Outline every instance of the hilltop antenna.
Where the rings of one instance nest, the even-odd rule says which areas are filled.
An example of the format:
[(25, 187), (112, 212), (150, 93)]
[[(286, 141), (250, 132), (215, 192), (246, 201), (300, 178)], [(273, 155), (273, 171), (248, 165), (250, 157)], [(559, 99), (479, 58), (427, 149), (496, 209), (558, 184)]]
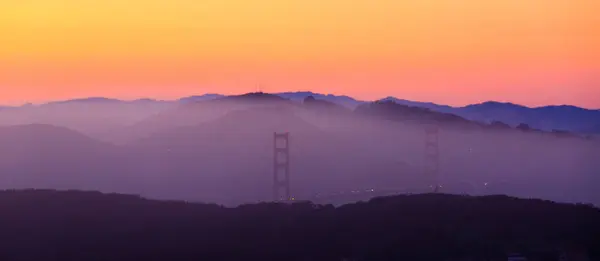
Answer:
[(424, 175), (432, 187), (434, 193), (438, 193), (441, 187), (439, 183), (439, 127), (435, 124), (426, 124), (425, 127), (425, 144)]
[(256, 85), (256, 89), (257, 93), (262, 93), (263, 91), (263, 85), (259, 83), (257, 84)]
[[(274, 156), (273, 189), (273, 197), (274, 201), (286, 201), (291, 200), (290, 189), (290, 171), (289, 164), (290, 160), (289, 147), (289, 132), (282, 133), (278, 133), (274, 132)], [(279, 194), (283, 188), (285, 195), (285, 199)]]

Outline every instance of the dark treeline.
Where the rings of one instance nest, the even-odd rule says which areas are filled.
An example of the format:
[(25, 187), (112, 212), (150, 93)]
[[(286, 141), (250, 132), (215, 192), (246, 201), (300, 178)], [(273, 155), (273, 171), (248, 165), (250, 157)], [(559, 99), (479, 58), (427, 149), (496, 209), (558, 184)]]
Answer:
[(519, 199), (503, 196), (472, 197), (435, 194), (412, 195), (377, 198), (367, 202), (346, 205), (336, 208), (330, 205), (316, 205), (306, 202), (291, 204), (266, 203), (227, 208), (216, 205), (167, 201), (152, 201), (133, 196), (71, 191), (66, 192), (26, 190), (0, 192), (0, 260), (246, 260), (454, 260), (473, 257), (479, 260), (504, 260), (509, 250), (524, 253), (538, 249), (575, 246), (586, 251), (593, 260), (598, 260), (600, 248), (600, 210), (591, 206), (562, 204), (545, 201)]

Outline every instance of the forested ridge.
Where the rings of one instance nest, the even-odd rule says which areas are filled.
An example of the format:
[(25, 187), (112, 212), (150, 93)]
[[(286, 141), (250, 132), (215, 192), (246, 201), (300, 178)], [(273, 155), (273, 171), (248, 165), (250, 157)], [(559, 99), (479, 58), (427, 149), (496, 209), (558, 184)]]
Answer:
[(211, 204), (148, 200), (136, 196), (74, 191), (24, 190), (0, 192), (0, 260), (297, 260), (453, 260), (465, 258), (475, 258), (479, 260), (503, 260), (509, 251), (524, 252), (573, 246), (586, 250), (592, 260), (598, 260), (600, 248), (600, 209), (588, 205), (559, 204), (547, 201), (499, 196), (476, 197), (438, 194), (404, 195), (380, 198), (338, 207), (301, 202), (290, 204), (261, 203), (228, 208)]

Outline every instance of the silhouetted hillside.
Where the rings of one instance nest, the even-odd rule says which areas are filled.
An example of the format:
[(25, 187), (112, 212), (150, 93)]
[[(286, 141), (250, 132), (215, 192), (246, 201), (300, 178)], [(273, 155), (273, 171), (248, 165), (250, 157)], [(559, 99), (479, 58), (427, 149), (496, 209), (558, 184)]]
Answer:
[(240, 95), (235, 95), (227, 96), (220, 98), (214, 100), (219, 101), (225, 101), (223, 100), (232, 101), (240, 101), (255, 102), (276, 101), (286, 101), (287, 99), (281, 97), (274, 94), (265, 93), (261, 92), (256, 92), (252, 93), (248, 93)]
[[(133, 123), (157, 113), (166, 111), (179, 105), (194, 104), (214, 100), (233, 100), (229, 96), (218, 94), (206, 94), (202, 95), (185, 97), (177, 100), (165, 101), (146, 99), (127, 101), (101, 97), (95, 97), (54, 102), (37, 106), (6, 107), (0, 106), (0, 125), (17, 124), (44, 123), (68, 127), (103, 138), (105, 134), (120, 126)], [(528, 107), (516, 104), (491, 101), (459, 107), (455, 107), (427, 102), (419, 102), (391, 97), (387, 97), (379, 101), (392, 101), (396, 103), (412, 107), (424, 108), (437, 112), (454, 114), (469, 120), (485, 123), (497, 121), (506, 123), (512, 127), (522, 123), (528, 124), (531, 128), (543, 130), (549, 132), (555, 129), (563, 130), (575, 133), (600, 133), (600, 110), (586, 109), (568, 105), (533, 107)], [(292, 101), (299, 102), (310, 96), (351, 109), (369, 102), (357, 100), (351, 97), (343, 95), (322, 94), (306, 91), (301, 92), (287, 92), (271, 94), (255, 93), (234, 96), (233, 99), (239, 101), (251, 99), (256, 100), (276, 100), (275, 96)], [(108, 124), (111, 128), (100, 125), (92, 125), (92, 121), (81, 118), (76, 112), (82, 109), (88, 110), (87, 114), (93, 119)], [(69, 109), (59, 115), (55, 112), (45, 115), (37, 110), (31, 110), (38, 108), (51, 109), (63, 108), (68, 105)], [(114, 114), (115, 108), (122, 113)], [(88, 108), (95, 108), (91, 114)], [(6, 114), (9, 108), (12, 113)], [(107, 109), (104, 113), (99, 109)]]
[(444, 125), (466, 127), (476, 127), (480, 125), (453, 114), (443, 113), (420, 107), (413, 107), (396, 103), (392, 101), (379, 101), (361, 105), (354, 111), (359, 114), (378, 118), (388, 120), (404, 122), (423, 123), (430, 123), (435, 122)]
[[(551, 134), (555, 137), (564, 138), (582, 138), (583, 136), (566, 131), (553, 129), (546, 131), (539, 130), (531, 127), (527, 124), (521, 123), (511, 125), (505, 122), (488, 118), (485, 120), (474, 116), (473, 120), (461, 117), (459, 113), (448, 113), (440, 111), (453, 111), (445, 107), (441, 107), (438, 105), (417, 103), (416, 106), (406, 105), (411, 103), (401, 100), (388, 98), (388, 99), (361, 105), (355, 110), (356, 114), (369, 116), (375, 118), (401, 122), (422, 123), (436, 123), (440, 126), (450, 126), (465, 129), (483, 129), (497, 131), (505, 131), (518, 130), (533, 133), (544, 134)], [(471, 111), (474, 113), (480, 110), (495, 110), (489, 107), (495, 107), (497, 103), (488, 102), (478, 106), (473, 105), (462, 108), (465, 111)], [(510, 113), (504, 112), (514, 116), (519, 115), (524, 110), (530, 110), (528, 108), (510, 104), (500, 104), (503, 106), (512, 106), (513, 110)], [(502, 118), (513, 122), (509, 116)], [(551, 107), (545, 107), (548, 111)], [(531, 122), (531, 120), (526, 120), (526, 122)], [(425, 108), (432, 107), (433, 109)]]
[(391, 168), (412, 173), (406, 167), (398, 166), (396, 162), (365, 149), (360, 144), (366, 142), (336, 133), (322, 130), (294, 113), (297, 108), (285, 105), (233, 111), (218, 119), (196, 125), (176, 128), (154, 134), (131, 144), (128, 148), (133, 162), (142, 162), (143, 169), (137, 171), (151, 177), (157, 177), (155, 188), (162, 188), (166, 195), (191, 195), (208, 199), (212, 202), (226, 202), (238, 203), (272, 198), (268, 188), (272, 181), (273, 141), (273, 133), (292, 132), (290, 143), (294, 176), (294, 195), (304, 198), (310, 196), (313, 190), (347, 189), (361, 183), (365, 186), (378, 184), (382, 185), (394, 180), (396, 184), (406, 184), (399, 181), (405, 179), (407, 175), (383, 175)]
[(190, 140), (213, 139), (217, 139), (221, 136), (233, 133), (250, 133), (270, 137), (275, 132), (283, 132), (290, 131), (300, 134), (318, 131), (318, 128), (309, 124), (299, 117), (295, 116), (291, 108), (286, 106), (274, 106), (270, 107), (262, 107), (243, 110), (234, 110), (215, 120), (180, 128), (173, 128), (169, 131), (165, 132), (159, 132), (149, 137), (144, 141), (157, 140), (169, 142), (184, 137), (184, 133), (188, 133)]
[(389, 102), (394, 102), (398, 104), (405, 105), (410, 107), (414, 107), (425, 108), (433, 111), (446, 113), (450, 113), (457, 114), (453, 111), (457, 108), (446, 105), (442, 105), (430, 102), (424, 102), (414, 101), (392, 97), (390, 96), (379, 100), (379, 101), (384, 102), (391, 101)]
[(69, 162), (77, 163), (77, 160), (87, 156), (92, 157), (114, 149), (112, 146), (97, 141), (77, 132), (61, 127), (39, 124), (27, 125), (0, 127), (0, 152), (2, 156), (0, 160), (7, 162), (14, 160), (12, 163), (16, 163), (20, 160), (29, 159), (37, 159), (49, 162), (53, 159), (63, 158), (65, 164)]
[(596, 110), (590, 110), (577, 107), (564, 105), (560, 106), (549, 106), (530, 108), (523, 106), (510, 103), (488, 102), (479, 104), (471, 105), (462, 108), (454, 113), (470, 119), (483, 121), (488, 120), (493, 120), (502, 121), (514, 126), (520, 123), (526, 123), (534, 128), (549, 131), (556, 129), (567, 130), (573, 132), (588, 132), (593, 131), (592, 126), (600, 124), (600, 111)]
[(315, 99), (325, 101), (339, 105), (349, 109), (354, 109), (365, 101), (359, 101), (351, 97), (343, 95), (323, 94), (306, 91), (302, 91), (300, 92), (291, 92), (275, 93), (279, 96), (293, 101), (301, 102), (308, 97), (314, 97)]
[[(101, 143), (66, 129), (46, 126), (41, 128), (12, 127), (0, 145), (0, 188), (70, 188), (133, 193), (155, 198), (197, 200), (233, 205), (271, 199), (273, 167), (273, 132), (291, 132), (292, 194), (299, 199), (310, 199), (318, 195), (350, 193), (374, 188), (378, 191), (423, 191), (430, 183), (430, 176), (423, 175), (425, 135), (421, 122), (440, 121), (441, 130), (439, 134), (440, 174), (445, 192), (487, 194), (493, 186), (496, 191), (516, 196), (550, 199), (565, 202), (600, 202), (597, 156), (600, 152), (597, 140), (571, 139), (569, 133), (540, 134), (533, 130), (514, 129), (505, 124), (499, 123), (482, 128), (477, 124), (456, 116), (392, 103), (377, 103), (364, 105), (355, 112), (323, 100), (309, 99), (304, 103), (293, 102), (270, 94), (254, 93), (200, 102), (183, 104), (123, 130), (127, 142), (122, 146)], [(368, 199), (370, 195), (354, 195), (356, 199)], [(477, 131), (463, 131), (473, 126)], [(505, 182), (504, 186), (489, 185)]]
[(108, 136), (126, 126), (133, 124), (162, 111), (174, 106), (167, 102), (151, 100), (122, 101), (114, 99), (102, 98), (87, 98), (85, 99), (80, 99), (56, 102), (40, 105), (31, 105), (18, 107), (8, 110), (0, 110), (0, 126), (36, 124), (45, 124), (64, 127), (78, 131), (98, 139), (103, 139)]
[(316, 99), (312, 96), (308, 96), (302, 102), (306, 107), (320, 109), (324, 109), (347, 110), (342, 106), (330, 101), (320, 99)]
[(418, 102), (405, 100), (392, 97), (387, 97), (381, 101), (391, 101), (408, 106), (424, 108), (438, 112), (454, 114), (470, 120), (485, 123), (489, 123), (495, 121), (504, 122), (514, 127), (521, 123), (525, 123), (535, 129), (543, 130), (548, 132), (554, 129), (559, 129), (579, 133), (600, 133), (594, 126), (600, 125), (600, 110), (586, 109), (574, 106), (566, 105), (555, 106), (555, 105), (536, 107), (528, 107), (512, 103), (491, 101), (459, 107), (454, 107), (427, 102)]
[[(110, 191), (124, 184), (126, 179), (124, 171), (124, 159), (116, 147), (92, 139), (77, 132), (61, 127), (46, 125), (35, 124), (31, 125), (4, 127), (0, 128), (0, 187), (5, 188), (74, 188), (102, 189)], [(110, 181), (117, 177), (123, 182), (114, 186)]]
[(528, 255), (541, 249), (552, 250), (575, 246), (594, 260), (598, 260), (600, 247), (600, 211), (589, 206), (558, 204), (544, 201), (519, 199), (502, 196), (470, 197), (431, 194), (377, 198), (365, 203), (350, 204), (335, 208), (330, 205), (315, 205), (308, 202), (292, 204), (264, 204), (246, 205), (235, 208), (225, 208), (215, 205), (147, 200), (133, 196), (67, 191), (0, 191), (0, 206), (3, 210), (0, 216), (0, 259), (8, 261), (51, 260), (339, 260), (454, 260), (462, 258), (505, 260), (507, 253), (515, 251)]
[(259, 107), (282, 106), (293, 106), (293, 104), (288, 100), (275, 95), (263, 93), (249, 93), (241, 95), (225, 96), (210, 95), (209, 97), (193, 98), (185, 101), (171, 109), (163, 111), (147, 118), (110, 135), (106, 140), (119, 144), (127, 144), (150, 136), (162, 132), (181, 127), (195, 126), (201, 123), (217, 119), (233, 111), (242, 110)]
[(116, 99), (107, 98), (103, 97), (90, 97), (88, 98), (75, 99), (69, 100), (52, 102), (42, 105), (45, 106), (50, 106), (64, 104), (87, 103), (91, 103), (89, 104), (98, 103), (119, 103), (123, 102), (123, 101)]
[(224, 95), (218, 94), (203, 94), (205, 95), (194, 96), (190, 96), (182, 98), (180, 98), (177, 102), (186, 104), (187, 103), (191, 103), (204, 101), (211, 100), (224, 97)]

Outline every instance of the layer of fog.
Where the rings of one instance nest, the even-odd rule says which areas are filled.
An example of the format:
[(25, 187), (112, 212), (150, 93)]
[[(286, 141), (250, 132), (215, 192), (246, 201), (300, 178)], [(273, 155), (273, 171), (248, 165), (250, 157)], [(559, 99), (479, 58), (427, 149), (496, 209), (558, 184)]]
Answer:
[[(347, 110), (319, 108), (315, 109), (282, 100), (261, 98), (254, 100), (230, 100), (207, 102), (167, 108), (146, 108), (124, 116), (117, 109), (105, 104), (90, 113), (78, 107), (51, 112), (54, 118), (48, 117), (39, 122), (31, 118), (13, 122), (3, 121), (3, 125), (18, 125), (0, 128), (0, 188), (42, 188), (99, 190), (105, 192), (131, 193), (153, 198), (213, 202), (230, 205), (248, 202), (272, 200), (273, 160), (273, 132), (290, 132), (292, 195), (298, 199), (315, 199), (320, 195), (342, 195), (356, 193), (355, 198), (366, 199), (379, 191), (412, 192), (428, 192), (433, 179), (423, 174), (425, 133), (421, 124), (410, 122), (394, 122), (359, 116)], [(467, 130), (441, 125), (439, 134), (440, 170), (439, 181), (445, 193), (488, 194), (507, 194), (522, 197), (532, 197), (567, 202), (585, 202), (600, 203), (600, 192), (594, 188), (600, 184), (600, 141), (575, 138), (558, 138), (551, 135), (513, 131)], [(90, 117), (68, 117), (69, 113)], [(19, 125), (40, 123), (53, 125)]]

